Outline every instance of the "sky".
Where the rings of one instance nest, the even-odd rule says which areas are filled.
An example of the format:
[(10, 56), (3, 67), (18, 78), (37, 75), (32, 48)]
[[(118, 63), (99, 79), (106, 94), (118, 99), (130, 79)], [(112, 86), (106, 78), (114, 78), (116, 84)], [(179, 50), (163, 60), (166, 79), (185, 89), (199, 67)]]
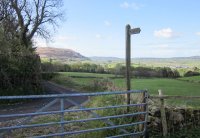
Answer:
[(83, 55), (88, 57), (92, 56), (111, 57), (116, 57), (125, 58), (125, 25), (130, 24), (132, 28), (137, 27), (141, 27), (141, 34), (136, 34), (131, 36), (131, 57), (161, 57), (159, 58), (177, 57), (200, 56), (200, 4), (200, 0), (64, 0), (63, 7), (65, 14), (65, 20), (61, 23), (59, 27), (52, 37), (52, 41), (47, 41), (37, 38), (37, 46), (42, 47), (46, 46), (51, 47), (71, 49), (82, 54)]

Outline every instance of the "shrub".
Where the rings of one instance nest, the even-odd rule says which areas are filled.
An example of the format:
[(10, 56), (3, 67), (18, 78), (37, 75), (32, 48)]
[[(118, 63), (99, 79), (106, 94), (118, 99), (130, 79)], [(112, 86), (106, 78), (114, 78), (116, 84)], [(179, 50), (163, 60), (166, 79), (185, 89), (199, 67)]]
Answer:
[(50, 72), (43, 72), (42, 75), (42, 79), (46, 80), (50, 80), (55, 77), (59, 75), (58, 73)]
[(180, 75), (178, 71), (176, 70), (172, 70), (172, 69), (167, 67), (161, 68), (155, 68), (141, 67), (137, 67), (133, 69), (132, 74), (133, 76), (140, 77), (158, 77), (171, 78), (175, 78), (180, 77)]
[(191, 71), (189, 71), (185, 73), (184, 76), (184, 77), (195, 76), (199, 76), (200, 74), (199, 72)]
[(40, 59), (38, 55), (33, 54), (27, 55), (19, 54), (15, 54), (11, 53), (13, 54), (0, 54), (0, 87), (1, 91), (0, 95), (22, 95), (35, 94), (39, 94), (41, 90), (40, 83), (41, 79), (40, 72)]

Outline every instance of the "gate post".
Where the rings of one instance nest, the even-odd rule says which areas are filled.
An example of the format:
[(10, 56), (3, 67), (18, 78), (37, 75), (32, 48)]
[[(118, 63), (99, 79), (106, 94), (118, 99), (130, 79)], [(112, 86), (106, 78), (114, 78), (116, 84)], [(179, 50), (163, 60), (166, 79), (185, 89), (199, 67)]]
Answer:
[(144, 130), (144, 138), (149, 138), (148, 132), (147, 129), (148, 115), (149, 114), (148, 109), (148, 93), (146, 89), (144, 93), (145, 93), (144, 97), (145, 95), (144, 99), (144, 103), (146, 103), (146, 105), (144, 107), (144, 113), (146, 111), (145, 119)]
[[(64, 131), (64, 123), (63, 125), (64, 119), (64, 98), (62, 98), (60, 99), (60, 103), (61, 107), (60, 105), (61, 115), (60, 121), (61, 123), (61, 133), (65, 132)], [(63, 137), (65, 136), (60, 136)]]
[[(167, 124), (165, 110), (164, 103), (164, 99), (163, 98), (160, 98), (160, 105), (161, 119), (162, 123), (163, 135), (164, 137), (167, 136), (167, 132), (168, 134), (167, 129)], [(163, 97), (161, 96), (163, 96), (163, 94), (162, 90), (158, 90), (159, 94), (159, 96)]]
[(146, 112), (146, 114), (140, 115), (140, 121), (145, 121), (145, 123), (144, 124), (140, 124), (139, 127), (139, 131), (143, 131), (144, 132), (143, 136), (139, 137), (142, 138), (148, 138), (147, 126), (148, 112), (148, 98), (147, 100), (148, 96), (147, 90), (145, 90), (142, 94), (142, 103), (146, 104), (141, 107), (141, 112)]

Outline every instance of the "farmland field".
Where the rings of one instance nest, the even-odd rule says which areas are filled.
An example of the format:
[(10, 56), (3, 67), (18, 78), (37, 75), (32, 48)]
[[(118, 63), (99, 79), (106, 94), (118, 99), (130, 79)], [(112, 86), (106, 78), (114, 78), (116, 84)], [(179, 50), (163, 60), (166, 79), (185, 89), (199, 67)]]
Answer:
[[(131, 85), (132, 89), (141, 90), (148, 90), (149, 94), (152, 95), (158, 95), (158, 90), (160, 89), (163, 91), (164, 95), (169, 95), (190, 96), (200, 96), (200, 84), (193, 81), (198, 81), (200, 77), (199, 76), (197, 77), (185, 77), (177, 79), (159, 78), (146, 78), (140, 79), (136, 78), (132, 78), (131, 83)], [(55, 82), (70, 88), (82, 91), (103, 91), (100, 86), (98, 86), (94, 83), (97, 81), (107, 81), (112, 82), (115, 87), (117, 87), (118, 88), (114, 90), (126, 90), (126, 80), (120, 76), (122, 78), (114, 78), (115, 75), (107, 74), (85, 73), (66, 72), (68, 73), (62, 73), (53, 80)], [(170, 103), (170, 105), (173, 105), (199, 107), (199, 101), (197, 100), (190, 100), (192, 99), (184, 100), (176, 100), (170, 99), (165, 102)], [(71, 76), (76, 76), (74, 77), (69, 77)]]
[[(157, 94), (158, 89), (159, 89), (163, 90), (164, 94), (169, 95), (180, 95), (189, 96), (194, 95), (192, 96), (198, 95), (198, 91), (200, 90), (200, 86), (199, 84), (195, 84), (181, 81), (173, 79), (172, 79), (154, 78), (152, 79), (132, 79), (131, 83), (132, 85), (132, 89), (147, 89), (150, 93), (151, 94)], [(125, 79), (117, 79), (113, 80), (117, 86), (121, 87), (125, 87)]]
[[(200, 80), (200, 77), (198, 76), (196, 77), (186, 77), (178, 79), (155, 78), (147, 79), (142, 79), (132, 78), (131, 85), (133, 90), (134, 89), (147, 89), (150, 93), (151, 94), (157, 94), (158, 89), (162, 89), (165, 95), (178, 95), (191, 96), (200, 95), (200, 85), (197, 83), (193, 83), (181, 80)], [(125, 84), (126, 82), (124, 78), (117, 78), (113, 79), (114, 76), (116, 75), (108, 74), (86, 73), (72, 72), (67, 72), (65, 73), (60, 73), (61, 75), (59, 76), (61, 80), (64, 78), (71, 76), (77, 76), (73, 78), (70, 79), (76, 83), (80, 85), (88, 85), (93, 83), (93, 81), (99, 78), (109, 78), (109, 80), (113, 82), (116, 86), (122, 89), (126, 89)], [(95, 78), (90, 78), (93, 77)]]
[(200, 83), (200, 76), (194, 76), (190, 77), (184, 77), (178, 79), (181, 80), (195, 83)]
[(75, 72), (60, 72), (60, 74), (71, 77), (75, 76), (76, 77), (84, 77), (82, 78), (87, 77), (85, 78), (89, 77), (88, 78), (92, 77), (96, 78), (101, 77), (99, 78), (106, 77), (115, 77), (115, 75), (111, 74), (103, 74), (93, 73), (89, 73)]

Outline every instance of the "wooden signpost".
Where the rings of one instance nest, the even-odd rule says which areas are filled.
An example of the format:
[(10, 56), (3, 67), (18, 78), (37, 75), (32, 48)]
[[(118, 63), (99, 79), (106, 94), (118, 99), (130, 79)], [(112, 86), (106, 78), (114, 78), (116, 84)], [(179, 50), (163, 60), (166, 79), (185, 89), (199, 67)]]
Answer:
[[(126, 25), (125, 31), (126, 43), (125, 41), (126, 49), (126, 83), (127, 91), (130, 91), (131, 87), (131, 35), (134, 34), (139, 34), (141, 30), (140, 28), (135, 28), (131, 29), (131, 27), (128, 23), (128, 25)], [(130, 104), (130, 93), (127, 93), (127, 104)], [(129, 111), (129, 107), (127, 107), (127, 112)]]

